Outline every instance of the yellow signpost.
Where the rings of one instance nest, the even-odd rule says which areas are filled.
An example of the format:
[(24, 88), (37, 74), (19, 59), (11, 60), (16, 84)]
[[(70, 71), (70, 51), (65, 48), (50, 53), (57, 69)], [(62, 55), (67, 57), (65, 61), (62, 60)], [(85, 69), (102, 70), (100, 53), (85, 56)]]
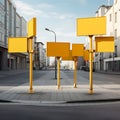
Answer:
[(90, 72), (89, 76), (90, 78), (89, 77), (90, 81), (90, 89), (89, 93), (92, 94), (93, 94), (93, 78), (92, 74), (93, 64), (93, 52), (92, 43), (92, 39), (93, 35), (107, 34), (106, 33), (106, 17), (96, 17), (92, 18), (78, 18), (77, 21), (77, 36), (89, 36), (90, 41), (89, 44), (90, 42), (89, 47), (89, 58), (90, 68)]
[(30, 84), (29, 82), (30, 86), (29, 93), (33, 93), (33, 89), (32, 85), (33, 81), (33, 50), (34, 52), (33, 43), (33, 39), (36, 35), (36, 18), (31, 19), (28, 23), (28, 36), (23, 38), (22, 37), (18, 38), (17, 37), (15, 38), (8, 38), (8, 52), (11, 53), (18, 53), (25, 52), (29, 52), (30, 65), (30, 69), (29, 72), (30, 70), (29, 76), (30, 74), (29, 78), (30, 76)]
[(20, 37), (22, 38), (16, 38), (18, 37), (14, 38), (8, 38), (8, 52), (11, 53), (17, 53), (15, 52), (19, 53), (23, 52), (27, 52), (27, 38), (23, 37), (25, 38)]
[(28, 45), (29, 51), (28, 49), (29, 53), (30, 66), (29, 69), (29, 82), (30, 88), (29, 89), (29, 93), (33, 93), (33, 86), (32, 88), (33, 84), (33, 50), (34, 52), (33, 44), (33, 40), (36, 35), (36, 18), (32, 18), (28, 23), (28, 43), (29, 47)]
[(89, 45), (90, 51), (89, 57), (90, 69), (90, 75), (89, 73), (90, 81), (90, 94), (93, 94), (93, 76), (92, 72), (93, 68), (93, 60), (92, 59), (93, 55), (92, 42), (92, 36), (93, 35), (89, 36), (90, 40), (90, 47)]
[(114, 52), (114, 37), (110, 36), (112, 37), (95, 37), (96, 53), (97, 52)]
[[(69, 55), (67, 57), (62, 57), (62, 60), (64, 60), (64, 61), (69, 61), (70, 60), (70, 61), (74, 61), (74, 88), (76, 88), (77, 87), (77, 84), (76, 84), (76, 70), (77, 70), (77, 60), (78, 60), (77, 57), (75, 57), (72, 55), (72, 52), (73, 50), (70, 50)], [(76, 52), (77, 54), (75, 55), (75, 53), (74, 53), (75, 56), (77, 56), (78, 53), (77, 53), (77, 51)], [(79, 48), (80, 51), (83, 49)], [(75, 52), (75, 50), (74, 51)]]
[(29, 59), (30, 63), (29, 70), (29, 82), (30, 88), (29, 89), (29, 93), (33, 93), (33, 86), (32, 88), (33, 84), (33, 42), (32, 38), (29, 38), (29, 42), (28, 40), (29, 44), (29, 51), (28, 49), (29, 55)]
[(74, 58), (74, 88), (77, 88), (77, 78), (76, 74), (77, 68), (77, 59), (79, 58), (75, 57)]
[(60, 88), (60, 57), (68, 57), (70, 50), (69, 52), (70, 48), (70, 43), (62, 42), (47, 42), (47, 56), (52, 57), (57, 57), (57, 74), (58, 72), (57, 77), (57, 84), (59, 90)]
[(82, 44), (72, 44), (72, 50), (70, 50), (69, 55), (68, 53), (67, 57), (62, 57), (62, 60), (73, 60), (74, 62), (74, 88), (78, 87), (77, 86), (77, 83), (76, 80), (77, 82), (76, 77), (77, 79), (76, 75), (77, 65), (77, 61), (79, 56), (83, 56), (84, 49), (84, 45)]
[(72, 55), (74, 59), (74, 88), (78, 87), (77, 86), (77, 82), (76, 78), (77, 78), (76, 74), (77, 68), (77, 59), (79, 56), (83, 56), (84, 54), (83, 55), (84, 51), (84, 45), (82, 44), (72, 44)]
[(57, 57), (57, 84), (59, 90), (60, 88), (60, 57)]

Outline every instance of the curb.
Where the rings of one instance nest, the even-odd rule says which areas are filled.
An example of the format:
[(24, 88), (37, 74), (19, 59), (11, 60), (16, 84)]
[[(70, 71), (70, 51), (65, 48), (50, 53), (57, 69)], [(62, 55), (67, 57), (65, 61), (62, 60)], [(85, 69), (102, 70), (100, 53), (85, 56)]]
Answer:
[(0, 103), (12, 103), (12, 101), (6, 100), (0, 100)]
[(70, 101), (36, 101), (22, 100), (11, 100), (13, 101), (5, 100), (0, 100), (0, 103), (17, 103), (30, 104), (70, 104), (83, 103), (101, 103), (114, 102), (120, 102), (120, 98), (116, 98), (114, 99), (115, 98), (111, 98), (109, 99), (103, 99), (89, 100), (84, 100)]
[(107, 72), (95, 71), (95, 73), (106, 74), (116, 75), (120, 75), (120, 72)]
[(65, 103), (97, 103), (110, 102), (120, 102), (120, 98), (114, 98), (116, 99), (112, 98), (110, 99), (101, 99), (91, 100), (87, 100), (73, 101), (68, 101)]

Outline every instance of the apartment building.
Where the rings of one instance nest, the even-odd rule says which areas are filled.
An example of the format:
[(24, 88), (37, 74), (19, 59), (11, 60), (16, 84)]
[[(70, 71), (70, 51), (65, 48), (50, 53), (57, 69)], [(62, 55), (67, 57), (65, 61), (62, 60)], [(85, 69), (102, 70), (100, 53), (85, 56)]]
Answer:
[(0, 69), (1, 71), (4, 67), (6, 70), (7, 66), (5, 63), (7, 63), (7, 42), (5, 38), (6, 37), (5, 34), (5, 11), (4, 4), (5, 6), (4, 0), (1, 0), (0, 3)]
[(35, 69), (41, 69), (46, 67), (49, 66), (50, 59), (48, 58), (47, 58), (46, 54), (46, 50), (43, 46), (45, 45), (41, 42), (36, 42), (35, 45), (35, 51), (34, 64)]
[(44, 53), (44, 67), (47, 67), (45, 68), (49, 67), (50, 63), (50, 59), (51, 58), (47, 57), (47, 53), (46, 48), (42, 49), (44, 50), (43, 55)]
[[(28, 53), (21, 53), (17, 54), (19, 53), (15, 53), (13, 54), (9, 54), (9, 59), (8, 57), (9, 65), (8, 63), (9, 69), (25, 69), (27, 66), (27, 61), (26, 63), (27, 59)], [(26, 20), (17, 13), (16, 14), (16, 23), (15, 28), (16, 34), (15, 32), (15, 37), (26, 37), (27, 35), (27, 31), (26, 33), (27, 29), (27, 24)]]
[(99, 7), (98, 12), (97, 10), (96, 15), (97, 17), (102, 16), (106, 16), (107, 20), (107, 31), (106, 35), (109, 36), (114, 36), (115, 40), (115, 52), (113, 53), (96, 53), (95, 55), (94, 66), (96, 70), (103, 71), (120, 71), (120, 0), (114, 0), (114, 4), (111, 6), (107, 6), (103, 5)]
[(21, 69), (25, 68), (26, 60), (26, 54), (10, 54), (6, 51), (8, 51), (8, 37), (19, 37), (26, 36), (27, 34), (27, 28), (26, 26), (27, 24), (24, 18), (22, 17), (17, 13), (16, 12), (16, 8), (14, 4), (13, 4), (11, 0), (1, 0), (0, 3), (0, 70), (6, 70), (11, 69), (9, 70), (16, 69)]

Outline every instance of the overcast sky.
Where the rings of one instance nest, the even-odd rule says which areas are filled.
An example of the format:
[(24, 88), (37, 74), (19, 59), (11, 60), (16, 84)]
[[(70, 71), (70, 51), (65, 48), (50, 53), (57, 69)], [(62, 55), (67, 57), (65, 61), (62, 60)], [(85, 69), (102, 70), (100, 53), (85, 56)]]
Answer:
[[(54, 34), (51, 33), (47, 31), (45, 31), (45, 28), (48, 28), (54, 31), (56, 31), (55, 32), (57, 36), (57, 41), (62, 41), (74, 43), (83, 43), (85, 42), (85, 38), (83, 37), (77, 37), (76, 34), (76, 18), (89, 17), (94, 17), (95, 15), (95, 13), (99, 7), (100, 6), (104, 4), (105, 5), (107, 5), (107, 1), (109, 0), (14, 0), (17, 10), (18, 13), (22, 16), (28, 21), (29, 20), (33, 17), (36, 17), (37, 19), (37, 41), (43, 42), (45, 45), (46, 47), (46, 42), (49, 41), (54, 41)], [(112, 3), (113, 2), (109, 3), (112, 4)], [(110, 0), (112, 1), (114, 0)]]

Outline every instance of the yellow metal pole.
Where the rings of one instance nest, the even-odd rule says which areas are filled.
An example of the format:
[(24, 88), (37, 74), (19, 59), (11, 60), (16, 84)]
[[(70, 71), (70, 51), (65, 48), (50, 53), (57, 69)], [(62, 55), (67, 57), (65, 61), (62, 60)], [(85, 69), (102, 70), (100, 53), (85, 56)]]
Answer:
[(77, 88), (76, 81), (76, 65), (77, 61), (75, 57), (74, 60), (74, 88)]
[(92, 42), (92, 36), (93, 35), (89, 36), (90, 40), (90, 52), (89, 57), (90, 55), (89, 59), (90, 69), (89, 75), (90, 83), (90, 89), (89, 93), (92, 94), (93, 94), (93, 77), (92, 73), (93, 65), (93, 60), (92, 62), (93, 55)]
[(28, 43), (29, 41), (29, 58), (30, 62), (29, 71), (29, 82), (30, 88), (29, 89), (29, 93), (33, 93), (33, 86), (32, 88), (33, 82), (33, 40), (31, 39), (29, 39)]
[(60, 57), (57, 57), (57, 63), (58, 61), (57, 66), (57, 84), (59, 90), (60, 88)]

